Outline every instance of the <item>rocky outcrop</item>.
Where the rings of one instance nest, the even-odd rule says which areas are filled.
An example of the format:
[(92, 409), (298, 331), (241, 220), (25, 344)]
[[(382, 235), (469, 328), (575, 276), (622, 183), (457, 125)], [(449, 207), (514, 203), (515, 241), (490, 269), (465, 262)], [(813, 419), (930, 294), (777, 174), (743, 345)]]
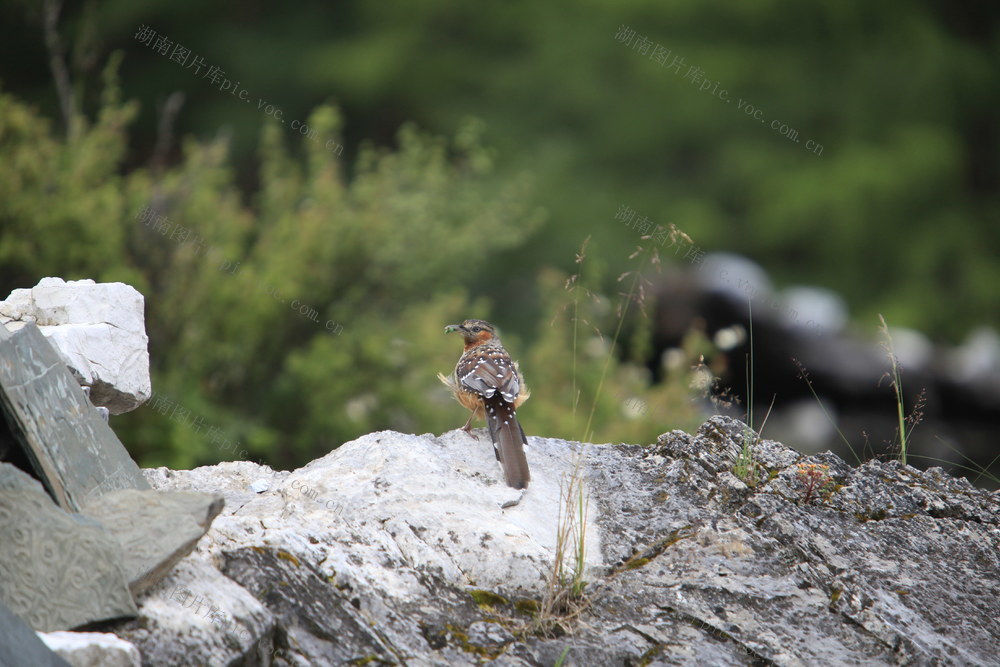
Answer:
[(144, 323), (144, 298), (136, 289), (123, 283), (96, 283), (92, 280), (67, 281), (51, 277), (43, 278), (34, 288), (16, 289), (0, 304), (0, 325), (5, 325), (9, 331), (15, 331), (32, 321), (57, 349), (80, 384), (90, 388), (90, 397), (94, 405), (107, 408), (111, 414), (121, 414), (137, 407), (151, 397), (148, 344)]
[[(483, 431), (476, 440), (461, 430), (434, 436), (382, 432), (366, 435), (291, 473), (243, 461), (182, 471), (139, 469), (81, 392), (35, 323), (46, 331), (95, 400), (117, 412), (133, 407), (150, 395), (141, 296), (126, 286), (47, 280), (0, 303), (0, 330), (0, 460), (0, 510), (0, 663), (15, 665), (336, 665), (349, 664), (456, 665), (495, 662), (502, 665), (993, 664), (1000, 627), (1000, 497), (933, 469), (924, 472), (890, 461), (870, 461), (854, 468), (830, 453), (806, 457), (726, 417), (711, 417), (696, 433), (666, 432), (652, 445), (592, 445), (531, 436), (527, 449), (533, 480), (524, 493), (507, 487)], [(34, 630), (99, 629), (116, 635), (70, 632), (33, 635)]]
[[(293, 472), (276, 472), (249, 462), (224, 463), (190, 471), (146, 470), (146, 478), (155, 489), (216, 492), (225, 495), (225, 508), (193, 553), (139, 600), (139, 618), (112, 626), (115, 633), (137, 646), (148, 665), (225, 664), (331, 665), (338, 664), (475, 664), (489, 659), (505, 665), (682, 664), (993, 664), (1000, 629), (998, 497), (934, 470), (923, 472), (892, 462), (869, 462), (855, 468), (830, 454), (805, 458), (776, 442), (761, 440), (736, 420), (714, 416), (694, 436), (674, 430), (651, 446), (589, 445), (531, 436), (528, 448), (533, 483), (523, 495), (505, 486), (488, 442), (455, 430), (438, 437), (382, 432), (364, 436)], [(571, 503), (585, 525), (585, 595), (547, 611), (544, 602), (555, 554), (561, 497), (574, 473), (585, 480), (587, 501)], [(753, 458), (738, 456), (749, 445)]]

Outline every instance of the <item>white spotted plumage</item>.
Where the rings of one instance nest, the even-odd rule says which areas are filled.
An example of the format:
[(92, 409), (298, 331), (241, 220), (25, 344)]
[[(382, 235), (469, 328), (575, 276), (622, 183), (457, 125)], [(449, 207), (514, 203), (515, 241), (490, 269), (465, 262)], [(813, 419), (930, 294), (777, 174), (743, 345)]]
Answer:
[(461, 403), (473, 412), (465, 428), (466, 432), (475, 416), (485, 416), (496, 454), (502, 466), (507, 483), (516, 488), (526, 488), (531, 478), (523, 447), (528, 441), (517, 419), (515, 410), (528, 396), (517, 365), (509, 356), (496, 336), (494, 327), (485, 321), (472, 319), (464, 321), (461, 325), (449, 325), (445, 331), (461, 330), (465, 339), (465, 351), (455, 368), (451, 385)]

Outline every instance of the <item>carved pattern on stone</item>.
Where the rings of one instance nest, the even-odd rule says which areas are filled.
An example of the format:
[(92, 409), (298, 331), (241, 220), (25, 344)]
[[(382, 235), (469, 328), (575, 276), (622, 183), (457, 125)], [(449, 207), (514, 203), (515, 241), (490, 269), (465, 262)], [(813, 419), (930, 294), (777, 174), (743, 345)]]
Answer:
[(119, 440), (93, 407), (56, 352), (34, 324), (28, 324), (16, 333), (0, 342), (0, 402), (39, 475), (58, 504), (68, 511), (76, 512), (90, 500), (111, 489), (130, 488), (149, 489), (137, 466)]
[[(10, 483), (1, 485), (6, 489), (0, 491), (0, 580), (0, 596), (10, 609), (38, 631), (67, 630), (87, 623), (137, 614), (137, 610), (127, 589), (119, 546), (100, 524), (89, 519), (69, 515), (55, 505), (37, 482), (29, 480), (36, 487), (13, 490)], [(25, 474), (19, 471), (11, 472), (13, 466), (0, 466), (0, 476)]]

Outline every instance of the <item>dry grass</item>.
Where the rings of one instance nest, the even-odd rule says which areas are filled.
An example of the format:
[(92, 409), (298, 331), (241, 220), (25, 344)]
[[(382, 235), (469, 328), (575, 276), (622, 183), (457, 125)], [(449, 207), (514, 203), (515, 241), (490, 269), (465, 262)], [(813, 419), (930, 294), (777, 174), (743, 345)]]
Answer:
[(531, 623), (530, 631), (545, 636), (559, 636), (568, 633), (579, 616), (588, 608), (590, 603), (585, 593), (586, 543), (589, 497), (584, 480), (584, 458), (582, 453), (577, 456), (573, 469), (561, 484), (559, 510), (554, 557), (538, 612)]

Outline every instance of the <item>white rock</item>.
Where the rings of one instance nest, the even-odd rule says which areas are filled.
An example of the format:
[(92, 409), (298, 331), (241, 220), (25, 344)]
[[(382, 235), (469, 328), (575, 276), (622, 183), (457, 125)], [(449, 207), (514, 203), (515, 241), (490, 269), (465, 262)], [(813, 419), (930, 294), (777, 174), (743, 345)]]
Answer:
[(90, 387), (93, 405), (107, 407), (111, 414), (120, 414), (136, 408), (151, 397), (148, 342), (144, 326), (144, 298), (137, 290), (123, 283), (96, 283), (92, 280), (64, 281), (60, 278), (43, 278), (34, 288), (14, 290), (0, 305), (0, 319), (12, 332), (27, 322), (35, 322), (60, 353), (81, 385)]
[(706, 290), (722, 293), (737, 303), (757, 302), (772, 299), (773, 287), (767, 273), (760, 265), (745, 257), (730, 253), (709, 253), (705, 257), (697, 273), (697, 279)]
[(191, 554), (183, 559), (168, 576), (140, 597), (139, 602), (142, 616), (137, 620), (127, 622), (125, 627), (130, 637), (141, 649), (144, 665), (233, 665), (239, 657), (251, 651), (259, 639), (267, 635), (273, 625), (273, 616), (252, 594), (229, 579), (201, 557)]
[(776, 411), (770, 415), (767, 424), (768, 436), (778, 441), (795, 443), (799, 450), (809, 454), (817, 453), (828, 447), (837, 437), (836, 425), (838, 417), (836, 406), (830, 400), (823, 400), (822, 406), (816, 399), (808, 398), (799, 400), (790, 404), (780, 411)]
[[(268, 541), (295, 553), (300, 548), (338, 572), (367, 580), (365, 571), (350, 567), (351, 550), (386, 549), (412, 568), (430, 567), (461, 583), (476, 581), (478, 586), (530, 591), (537, 589), (548, 569), (555, 547), (556, 523), (561, 484), (572, 470), (574, 451), (566, 449), (565, 442), (532, 437), (526, 453), (532, 469), (547, 473), (534, 475), (520, 503), (504, 510), (502, 504), (519, 498), (520, 492), (507, 487), (484, 429), (476, 441), (462, 431), (450, 431), (437, 438), (385, 431), (369, 434), (347, 444), (276, 481), (268, 492), (252, 496), (245, 491), (231, 498), (225, 489), (238, 486), (219, 479), (234, 474), (245, 475), (245, 468), (263, 469), (250, 462), (225, 463), (192, 471), (174, 471), (172, 479), (162, 486), (147, 473), (147, 479), (157, 488), (191, 489), (212, 488), (227, 495), (227, 506), (198, 547), (209, 550), (246, 541), (245, 520), (270, 525)], [(378, 569), (367, 583), (395, 596), (414, 582), (408, 571)], [(361, 543), (343, 544), (326, 529), (332, 525), (346, 532), (349, 522), (365, 536)], [(587, 531), (590, 566), (600, 564), (600, 534), (595, 522)], [(320, 543), (302, 539), (313, 532), (322, 537)], [(598, 512), (590, 508), (591, 523)], [(232, 515), (229, 507), (241, 507)]]
[(500, 644), (512, 641), (514, 638), (508, 630), (498, 623), (484, 622), (479, 622), (471, 624), (467, 631), (470, 640), (479, 645)]
[(56, 631), (49, 633), (37, 633), (39, 637), (47, 646), (74, 667), (141, 667), (141, 657), (137, 648), (132, 644), (110, 633)]
[(971, 331), (964, 343), (947, 354), (946, 372), (957, 382), (964, 383), (972, 382), (986, 386), (993, 384), (992, 391), (1000, 390), (1000, 333), (991, 327), (981, 326)]
[(828, 333), (837, 333), (843, 331), (847, 325), (849, 318), (847, 304), (841, 296), (831, 290), (814, 286), (793, 286), (782, 291), (780, 298), (784, 305), (780, 311), (783, 320), (789, 326), (814, 331), (822, 331)]
[(933, 361), (935, 349), (932, 343), (926, 335), (913, 329), (898, 327), (890, 327), (889, 332), (892, 338), (892, 352), (896, 357), (900, 366), (905, 369), (927, 369)]
[[(441, 580), (457, 589), (496, 589), (506, 595), (538, 597), (553, 563), (560, 502), (560, 486), (573, 471), (579, 444), (530, 436), (527, 456), (533, 475), (528, 489), (523, 493), (507, 487), (484, 428), (477, 441), (459, 429), (437, 437), (384, 431), (366, 435), (297, 470), (270, 475), (271, 489), (256, 495), (248, 486), (267, 474), (267, 469), (249, 461), (229, 462), (188, 471), (146, 470), (147, 480), (157, 489), (213, 490), (226, 495), (226, 506), (196, 548), (177, 568), (188, 587), (202, 586), (205, 596), (218, 596), (218, 586), (195, 581), (208, 579), (206, 571), (194, 578), (181, 567), (191, 559), (218, 564), (275, 552), (295, 572), (310, 572), (354, 598), (364, 627), (377, 627), (384, 641), (412, 652), (426, 651), (426, 641), (416, 623), (401, 621), (399, 614), (407, 605), (430, 606), (442, 596)], [(137, 644), (148, 663), (154, 654), (164, 658), (161, 664), (174, 664), (171, 643), (186, 641), (194, 615), (176, 616), (174, 607), (140, 600), (140, 618), (134, 625), (171, 630), (146, 633), (127, 627), (124, 635)], [(596, 502), (588, 504), (586, 565), (591, 573), (604, 566)], [(272, 566), (237, 569), (245, 574), (228, 576), (251, 589), (267, 589)], [(344, 664), (317, 657), (329, 649), (310, 648), (308, 635), (297, 636), (300, 664)], [(238, 638), (257, 645), (267, 640), (260, 627), (243, 624), (250, 636)], [(240, 621), (237, 602), (228, 601), (219, 606)], [(520, 497), (520, 503), (507, 509), (501, 506)], [(295, 614), (311, 613), (296, 606)]]
[(31, 293), (31, 289), (20, 288), (12, 291), (5, 301), (0, 301), (0, 316), (7, 320), (25, 321), (34, 321)]

